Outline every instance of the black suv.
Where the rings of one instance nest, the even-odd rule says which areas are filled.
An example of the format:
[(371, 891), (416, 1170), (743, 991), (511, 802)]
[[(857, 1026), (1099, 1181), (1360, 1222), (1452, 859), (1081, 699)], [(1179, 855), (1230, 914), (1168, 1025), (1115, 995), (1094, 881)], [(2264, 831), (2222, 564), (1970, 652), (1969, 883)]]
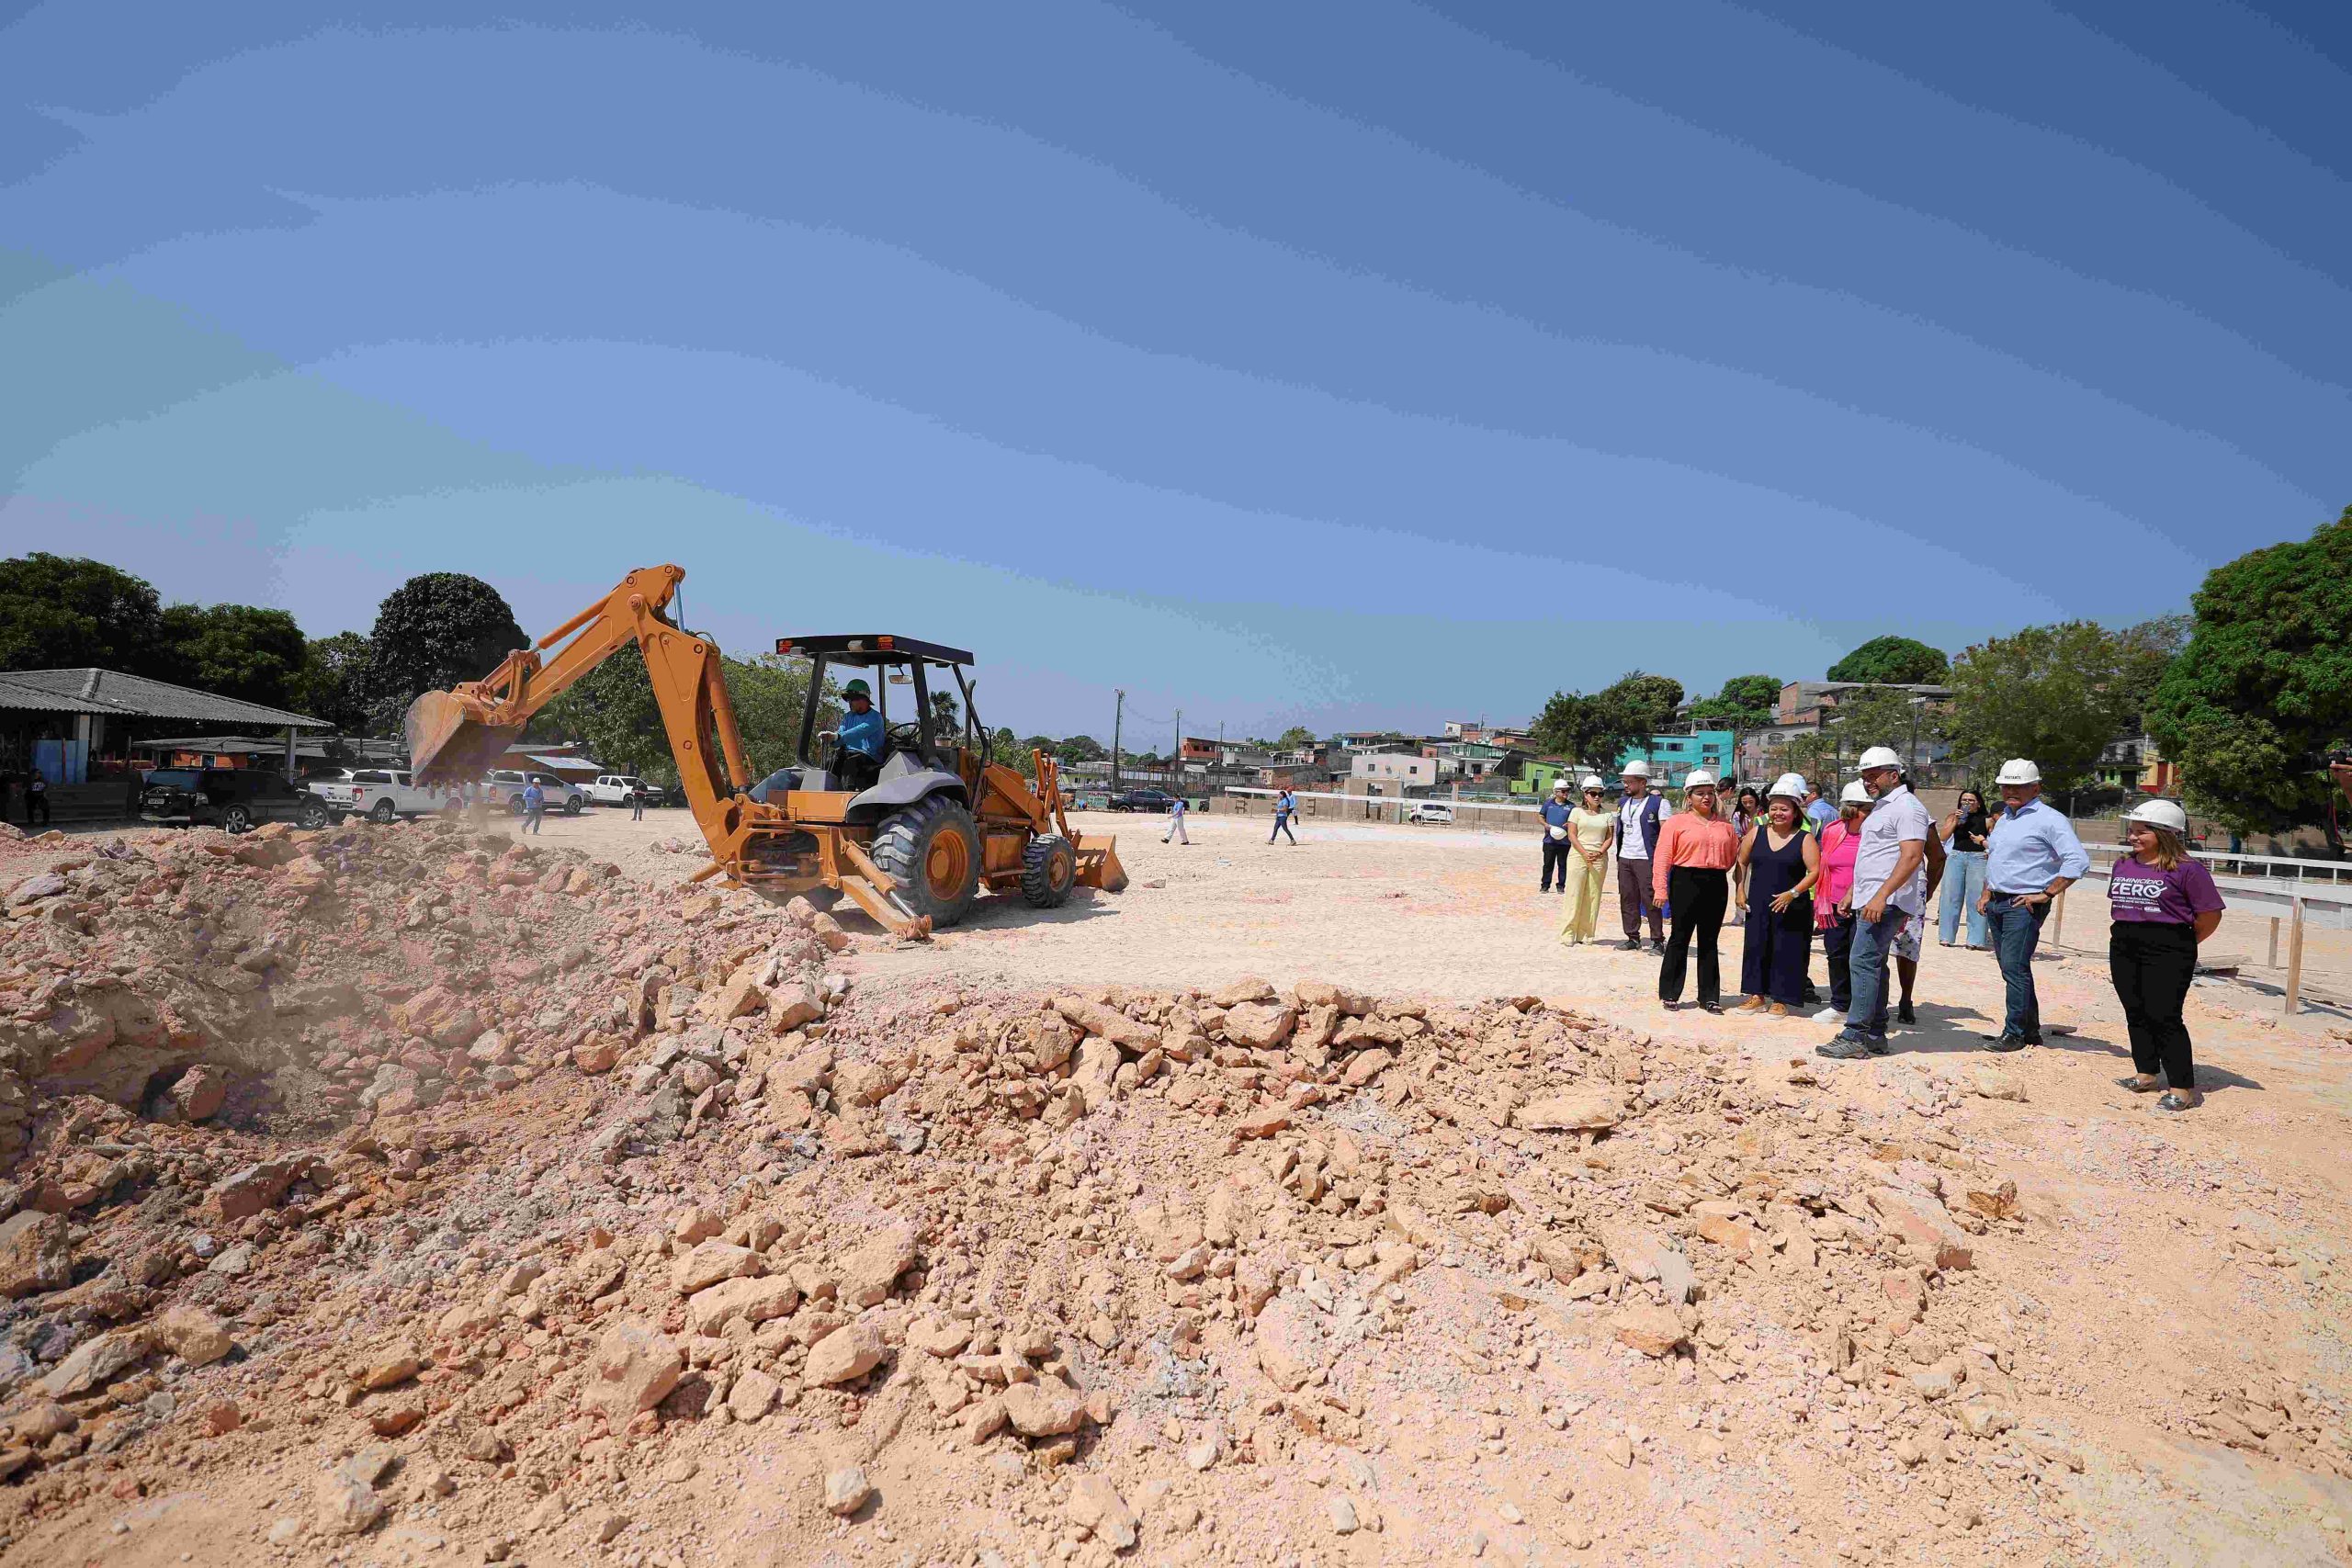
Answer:
[(1109, 799), (1108, 809), (1116, 812), (1165, 813), (1172, 807), (1174, 797), (1166, 792), (1156, 788), (1143, 788), (1122, 792)]
[(146, 822), (181, 826), (216, 825), (232, 833), (243, 832), (264, 822), (287, 820), (309, 829), (328, 827), (332, 817), (326, 803), (311, 792), (295, 787), (278, 774), (263, 769), (161, 769), (148, 773), (141, 795), (141, 818)]

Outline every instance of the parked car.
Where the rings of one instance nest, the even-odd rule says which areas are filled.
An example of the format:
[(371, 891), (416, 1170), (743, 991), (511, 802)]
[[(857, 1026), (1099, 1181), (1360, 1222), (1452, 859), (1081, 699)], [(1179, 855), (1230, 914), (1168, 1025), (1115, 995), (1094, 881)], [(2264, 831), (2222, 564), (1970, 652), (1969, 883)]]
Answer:
[(541, 785), (548, 809), (560, 809), (565, 815), (578, 815), (586, 802), (586, 795), (580, 786), (570, 784), (549, 773), (510, 770), (492, 770), (487, 776), (487, 785), (492, 801), (503, 800), (511, 815), (520, 816), (524, 814), (523, 794), (528, 783), (536, 781)]
[(1403, 818), (1407, 823), (1424, 824), (1453, 824), (1455, 819), (1453, 807), (1449, 805), (1423, 801), (1413, 804)]
[(343, 779), (313, 780), (307, 787), (325, 802), (337, 820), (347, 815), (363, 815), (379, 823), (390, 823), (397, 818), (412, 818), (442, 810), (450, 799), (449, 790), (414, 784), (411, 773), (403, 770), (365, 769), (345, 772)]
[(152, 823), (186, 826), (217, 826), (236, 834), (269, 821), (291, 821), (306, 829), (324, 829), (334, 819), (327, 803), (311, 791), (296, 786), (276, 773), (262, 769), (156, 769), (147, 773), (141, 797), (141, 819)]
[(598, 777), (584, 787), (584, 793), (591, 803), (598, 805), (625, 806), (635, 796), (642, 795), (650, 802), (659, 798), (661, 792), (637, 776), (606, 774)]
[(1144, 788), (1121, 792), (1110, 797), (1107, 809), (1116, 812), (1166, 813), (1172, 807), (1174, 797), (1163, 790), (1153, 788)]

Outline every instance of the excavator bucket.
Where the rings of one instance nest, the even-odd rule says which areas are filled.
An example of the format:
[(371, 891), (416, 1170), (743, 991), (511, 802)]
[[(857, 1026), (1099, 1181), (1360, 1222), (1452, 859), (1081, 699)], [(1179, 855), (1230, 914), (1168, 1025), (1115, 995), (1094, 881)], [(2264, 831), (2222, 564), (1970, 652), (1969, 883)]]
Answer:
[(478, 709), (455, 694), (435, 690), (419, 696), (409, 707), (403, 723), (414, 776), (420, 783), (434, 784), (476, 779), (503, 754), (521, 731), (521, 727), (495, 728), (483, 724), (477, 716)]
[(1123, 891), (1128, 885), (1128, 878), (1115, 852), (1115, 837), (1109, 835), (1082, 835), (1078, 839), (1076, 881), (1078, 885), (1113, 892)]

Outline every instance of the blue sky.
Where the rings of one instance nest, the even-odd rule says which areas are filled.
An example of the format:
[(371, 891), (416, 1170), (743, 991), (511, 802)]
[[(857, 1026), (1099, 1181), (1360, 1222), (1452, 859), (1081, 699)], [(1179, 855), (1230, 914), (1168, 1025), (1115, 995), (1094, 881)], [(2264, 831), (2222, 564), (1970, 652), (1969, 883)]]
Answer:
[(332, 4), (126, 9), (38, 5), (0, 32), (0, 539), (114, 560), (178, 598), (278, 604), (315, 634), (367, 626), (382, 594), (417, 570), (471, 570), (543, 630), (639, 563), (678, 561), (691, 620), (742, 651), (796, 631), (894, 629), (974, 648), (990, 723), (1107, 735), (1114, 685), (1150, 746), (1180, 706), (1190, 730), (1429, 725), (1463, 713), (1509, 717), (1640, 665), (1707, 691), (1730, 673), (1809, 676), (1866, 637), (1896, 630), (1947, 647), (2078, 614), (2120, 622), (2180, 608), (2206, 568), (2333, 517), (2352, 491), (2352, 8), (2149, 1), (2134, 6), (1213, 4), (663, 8), (409, 6), (398, 28)]

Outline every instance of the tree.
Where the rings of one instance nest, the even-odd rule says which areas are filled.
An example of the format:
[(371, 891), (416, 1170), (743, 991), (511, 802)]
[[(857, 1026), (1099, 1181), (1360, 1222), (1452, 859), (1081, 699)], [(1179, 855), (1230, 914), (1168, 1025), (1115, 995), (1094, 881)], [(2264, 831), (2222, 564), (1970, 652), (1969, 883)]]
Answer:
[[(1636, 673), (1594, 694), (1555, 692), (1532, 727), (1532, 740), (1540, 751), (1564, 757), (1573, 764), (1605, 773), (1613, 768), (1618, 755), (1637, 742), (1644, 741), (1664, 722), (1657, 710), (1662, 699), (1668, 718), (1679, 700), (1679, 683)], [(1664, 687), (1643, 683), (1664, 681)]]
[(2195, 626), (2185, 649), (2156, 682), (2146, 710), (2147, 732), (2181, 770), (2188, 804), (2241, 832), (2280, 832), (2306, 824), (2333, 822), (2332, 784), (2324, 771), (2325, 757), (2352, 737), (2352, 505), (2337, 520), (2319, 526), (2311, 537), (2251, 552), (2211, 571), (2191, 599)]
[(1283, 750), (1295, 750), (1313, 746), (1318, 738), (1309, 729), (1302, 726), (1293, 726), (1282, 733), (1271, 749)]
[(423, 693), (484, 677), (510, 652), (528, 645), (505, 600), (487, 583), (464, 573), (436, 572), (413, 577), (382, 601), (370, 637), (369, 705), (372, 721), (388, 732), (396, 731), (409, 705)]
[(141, 579), (96, 560), (36, 552), (0, 562), (0, 669), (23, 670), (97, 666), (132, 673), (158, 675), (160, 616), (156, 591)]
[(666, 787), (679, 782), (666, 732), (639, 649), (633, 642), (621, 647), (543, 707), (528, 729), (535, 738), (577, 742), (606, 770), (632, 773)]
[(2146, 689), (2149, 649), (2144, 641), (2086, 620), (2031, 627), (1966, 649), (1951, 669), (1953, 702), (1951, 728), (1956, 749), (1976, 760), (1979, 767), (2012, 756), (2036, 761), (2047, 790), (2069, 793), (2094, 772), (2102, 753), (2135, 720), (2139, 694)]
[(1778, 771), (1796, 773), (1824, 788), (1825, 794), (1837, 795), (1837, 758), (1840, 749), (1835, 735), (1817, 732), (1800, 732), (1792, 735), (1778, 748), (1773, 759)]
[(1915, 639), (1891, 635), (1873, 638), (1855, 649), (1826, 671), (1830, 682), (1851, 682), (1890, 684), (1911, 684), (1939, 682), (1946, 676), (1950, 664), (1943, 653)]
[(1108, 749), (1090, 736), (1078, 735), (1055, 743), (1053, 749), (1063, 762), (1102, 761), (1109, 757)]
[[(808, 659), (765, 652), (750, 660), (723, 658), (722, 666), (741, 735), (747, 765), (754, 780), (797, 762), (817, 762), (826, 759), (799, 757), (797, 748), (814, 661)], [(835, 729), (843, 712), (837, 682), (829, 676), (820, 695), (814, 730)], [(825, 749), (812, 739), (811, 746), (821, 752)]]
[(298, 710), (326, 721), (346, 735), (368, 729), (367, 683), (370, 645), (364, 636), (351, 631), (309, 641), (292, 702)]
[(1674, 722), (1685, 693), (1680, 683), (1671, 678), (1635, 671), (1624, 675), (1597, 695), (1621, 711), (1626, 720), (1644, 737), (1657, 732)]
[(1872, 685), (1842, 694), (1827, 717), (1831, 727), (1829, 740), (1833, 756), (1850, 761), (1871, 746), (1886, 745), (1911, 759), (1914, 740), (1926, 741), (1940, 738), (1943, 726), (1942, 716), (1915, 701), (1909, 694), (1893, 686)]
[(1032, 767), (1033, 760), (1029, 750), (1019, 741), (1010, 728), (998, 728), (989, 739), (989, 750), (990, 761), (1025, 773)]
[(177, 682), (224, 696), (279, 708), (288, 706), (300, 684), (309, 644), (293, 617), (284, 611), (226, 604), (202, 607), (192, 604), (175, 604), (163, 611), (159, 622), (159, 660)]

